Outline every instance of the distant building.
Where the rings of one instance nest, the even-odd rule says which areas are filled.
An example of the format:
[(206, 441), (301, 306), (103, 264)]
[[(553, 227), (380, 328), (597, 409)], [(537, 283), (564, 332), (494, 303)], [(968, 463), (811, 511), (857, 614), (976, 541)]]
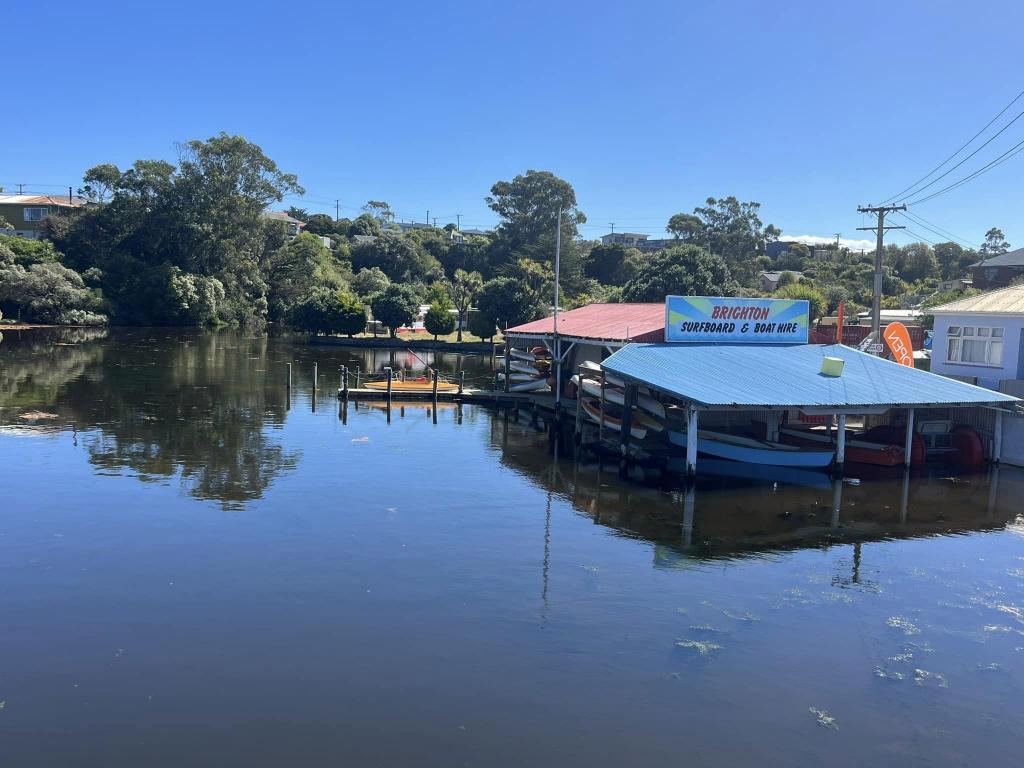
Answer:
[(953, 291), (964, 290), (973, 286), (972, 279), (968, 276), (959, 278), (955, 278), (942, 281), (939, 285), (938, 291), (943, 293)]
[(771, 272), (760, 272), (760, 287), (763, 292), (774, 292), (778, 286), (779, 281), (781, 277), (785, 272), (789, 272), (794, 278), (794, 282), (798, 282), (803, 277), (803, 273), (799, 271), (787, 270)]
[(644, 234), (623, 232), (624, 233), (611, 233), (601, 236), (601, 242), (605, 245), (622, 245), (629, 248), (635, 248), (645, 253), (661, 250), (682, 243), (678, 239), (670, 238), (649, 239), (648, 235)]
[(10, 229), (5, 232), (34, 240), (41, 237), (43, 221), (49, 216), (70, 211), (84, 206), (88, 203), (85, 198), (70, 196), (15, 194), (0, 194), (0, 217), (7, 221), (13, 228), (13, 234)]
[(280, 211), (267, 211), (262, 215), (267, 219), (279, 222), (284, 226), (286, 235), (290, 238), (295, 238), (306, 224), (302, 221), (294, 218), (286, 212)]
[(467, 238), (470, 237), (493, 237), (495, 231), (491, 230), (485, 230), (469, 228), (461, 230), (462, 235)]
[(984, 290), (1006, 286), (1015, 279), (1024, 275), (1024, 247), (1013, 251), (984, 259), (969, 266), (973, 287)]
[(375, 242), (378, 238), (377, 236), (369, 235), (355, 235), (353, 238), (357, 245), (365, 244), (369, 244)]

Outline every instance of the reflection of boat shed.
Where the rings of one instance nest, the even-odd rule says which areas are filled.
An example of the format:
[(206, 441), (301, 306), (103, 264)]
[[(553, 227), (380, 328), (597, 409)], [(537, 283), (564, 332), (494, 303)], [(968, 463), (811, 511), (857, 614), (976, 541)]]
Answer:
[[(688, 343), (627, 344), (601, 364), (605, 372), (621, 378), (626, 384), (626, 403), (636, 403), (638, 385), (678, 401), (685, 407), (687, 474), (695, 472), (699, 418), (705, 414), (753, 413), (767, 420), (767, 440), (778, 440), (782, 413), (790, 411), (837, 418), (835, 462), (841, 466), (845, 459), (846, 416), (851, 415), (881, 414), (893, 409), (906, 409), (906, 462), (910, 461), (915, 409), (982, 407), (1006, 408), (1018, 399), (889, 361), (840, 345), (787, 344), (779, 345)], [(998, 458), (1003, 410), (996, 411), (992, 454)], [(842, 360), (839, 375), (828, 375), (824, 366), (828, 358)], [(622, 429), (623, 443), (629, 443), (629, 427)]]
[[(558, 326), (564, 370), (572, 370), (585, 361), (598, 363), (612, 352), (630, 342), (660, 341), (664, 339), (665, 319), (665, 303), (609, 303), (605, 304), (591, 304), (558, 314)], [(504, 334), (510, 346), (530, 346), (534, 344), (546, 346), (553, 351), (554, 330), (553, 317), (549, 317), (507, 329)]]

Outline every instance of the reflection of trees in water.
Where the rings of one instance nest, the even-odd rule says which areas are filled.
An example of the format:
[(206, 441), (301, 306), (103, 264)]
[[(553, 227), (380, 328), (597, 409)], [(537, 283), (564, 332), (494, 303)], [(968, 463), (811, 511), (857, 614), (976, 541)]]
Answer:
[[(280, 473), (296, 467), (300, 453), (285, 450), (271, 430), (284, 422), (287, 405), (284, 389), (269, 385), (266, 337), (227, 333), (152, 331), (115, 332), (106, 343), (78, 348), (84, 356), (72, 375), (54, 378), (56, 390), (31, 405), (53, 410), (85, 432), (83, 442), (95, 466), (110, 470), (130, 469), (142, 479), (168, 478), (179, 475), (190, 496), (220, 501), (225, 508), (240, 508), (263, 493)], [(50, 351), (22, 355), (15, 368), (30, 370), (29, 374), (9, 374), (15, 378), (35, 375), (30, 371), (50, 365)]]
[(36, 408), (53, 404), (62, 388), (70, 381), (77, 378), (103, 357), (102, 345), (87, 343), (103, 339), (107, 334), (106, 329), (82, 328), (78, 329), (38, 330), (8, 333), (5, 343), (0, 348), (0, 409)]

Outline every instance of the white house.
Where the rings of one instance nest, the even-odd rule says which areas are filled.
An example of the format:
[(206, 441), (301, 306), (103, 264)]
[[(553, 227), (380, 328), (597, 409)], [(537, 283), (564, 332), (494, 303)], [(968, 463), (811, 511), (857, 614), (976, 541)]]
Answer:
[(976, 378), (978, 385), (999, 390), (1001, 381), (1024, 378), (1024, 286), (1013, 286), (957, 300), (928, 310), (935, 317), (931, 369), (936, 374)]

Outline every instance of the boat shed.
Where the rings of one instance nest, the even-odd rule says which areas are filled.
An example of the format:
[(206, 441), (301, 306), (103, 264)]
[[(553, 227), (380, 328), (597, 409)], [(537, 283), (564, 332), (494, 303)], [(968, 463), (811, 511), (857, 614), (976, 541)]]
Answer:
[[(695, 473), (699, 413), (719, 411), (761, 411), (769, 414), (769, 440), (778, 433), (780, 413), (794, 409), (810, 414), (838, 417), (835, 463), (840, 467), (845, 459), (846, 415), (881, 414), (893, 408), (907, 409), (905, 457), (909, 460), (915, 409), (979, 407), (996, 408), (993, 456), (998, 457), (1003, 411), (1015, 409), (1018, 398), (899, 364), (838, 344), (739, 345), (704, 343), (632, 343), (623, 347), (601, 363), (603, 370), (624, 379), (634, 399), (637, 385), (645, 386), (677, 400), (686, 407), (687, 429), (687, 473)], [(824, 372), (828, 361), (841, 366), (838, 376)], [(630, 430), (622, 430), (625, 441)]]

